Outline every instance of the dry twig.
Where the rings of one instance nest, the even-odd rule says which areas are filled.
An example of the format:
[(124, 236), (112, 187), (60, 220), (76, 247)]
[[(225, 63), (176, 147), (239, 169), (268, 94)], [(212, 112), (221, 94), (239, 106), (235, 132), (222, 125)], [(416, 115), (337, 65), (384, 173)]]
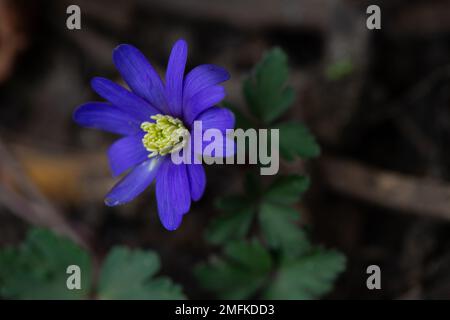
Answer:
[(325, 158), (320, 164), (324, 179), (327, 185), (338, 192), (370, 202), (385, 207), (408, 213), (412, 213), (423, 216), (437, 217), (450, 220), (450, 184), (440, 181), (406, 175), (368, 167), (353, 161), (334, 158)]

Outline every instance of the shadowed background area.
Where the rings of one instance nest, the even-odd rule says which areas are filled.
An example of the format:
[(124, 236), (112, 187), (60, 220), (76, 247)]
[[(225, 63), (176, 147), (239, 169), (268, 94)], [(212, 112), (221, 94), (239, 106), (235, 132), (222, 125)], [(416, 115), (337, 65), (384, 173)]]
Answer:
[[(226, 99), (239, 107), (243, 105), (241, 82), (266, 50), (278, 45), (287, 53), (291, 69), (290, 82), (298, 94), (295, 105), (284, 118), (302, 120), (316, 136), (322, 148), (322, 155), (316, 160), (280, 164), (286, 173), (309, 172), (313, 184), (301, 204), (302, 222), (308, 226), (315, 241), (340, 250), (347, 256), (347, 269), (327, 298), (408, 299), (450, 299), (450, 145), (450, 2), (442, 0), (387, 1), (319, 0), (151, 0), (82, 0), (34, 1), (0, 0), (0, 246), (20, 243), (30, 224), (48, 227), (89, 247), (99, 260), (115, 244), (154, 249), (160, 254), (164, 271), (183, 286), (187, 296), (194, 298), (208, 297), (191, 275), (190, 268), (216, 250), (205, 242), (202, 234), (210, 219), (220, 214), (213, 204), (217, 196), (245, 189), (241, 177), (249, 169), (245, 166), (207, 166), (208, 185), (203, 199), (194, 205), (177, 232), (164, 231), (158, 219), (152, 190), (148, 190), (135, 201), (124, 206), (108, 209), (102, 199), (114, 182), (109, 173), (106, 151), (113, 139), (112, 135), (76, 126), (71, 119), (75, 107), (87, 101), (100, 100), (89, 87), (91, 77), (103, 76), (123, 84), (112, 62), (112, 50), (120, 43), (130, 43), (141, 49), (159, 72), (163, 75), (172, 43), (182, 37), (189, 43), (188, 69), (203, 63), (213, 63), (226, 67), (233, 77), (225, 85), (228, 95)], [(382, 272), (382, 290), (369, 291), (366, 287), (366, 267), (372, 264), (380, 265)], [(382, 9), (382, 30), (366, 29), (366, 7), (377, 3)], [(82, 30), (68, 30), (66, 8), (72, 4), (80, 5), (82, 15)]]

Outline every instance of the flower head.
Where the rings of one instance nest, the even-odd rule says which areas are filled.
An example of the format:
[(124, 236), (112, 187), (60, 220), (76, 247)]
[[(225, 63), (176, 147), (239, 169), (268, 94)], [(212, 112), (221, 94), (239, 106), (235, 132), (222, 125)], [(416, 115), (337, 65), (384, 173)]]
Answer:
[(176, 230), (181, 223), (183, 215), (189, 211), (191, 202), (199, 200), (203, 194), (206, 184), (206, 178), (203, 166), (199, 164), (176, 164), (171, 161), (171, 153), (180, 151), (189, 141), (188, 137), (195, 139), (190, 133), (194, 121), (202, 121), (203, 130), (213, 128), (218, 129), (225, 135), (226, 129), (234, 128), (234, 116), (228, 109), (215, 107), (225, 96), (224, 88), (218, 84), (230, 79), (226, 70), (218, 66), (207, 64), (198, 66), (184, 76), (187, 54), (187, 43), (183, 40), (178, 40), (174, 45), (171, 52), (164, 82), (141, 52), (131, 45), (121, 45), (114, 50), (113, 61), (130, 89), (129, 90), (105, 78), (94, 78), (91, 83), (93, 90), (109, 102), (92, 102), (81, 105), (74, 113), (74, 121), (81, 125), (110, 132), (124, 136), (111, 145), (108, 151), (110, 166), (114, 177), (128, 172), (112, 189), (106, 196), (105, 203), (111, 207), (129, 202), (145, 190), (155, 180), (159, 218), (167, 230)]

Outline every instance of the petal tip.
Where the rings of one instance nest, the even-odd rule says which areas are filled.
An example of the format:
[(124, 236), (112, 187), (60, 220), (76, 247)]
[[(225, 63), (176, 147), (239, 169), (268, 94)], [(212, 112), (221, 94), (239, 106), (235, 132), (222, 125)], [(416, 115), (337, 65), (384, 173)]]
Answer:
[(182, 221), (182, 215), (181, 215), (174, 221), (165, 221), (161, 220), (161, 222), (164, 228), (169, 231), (174, 231), (178, 229), (181, 225)]
[(135, 47), (129, 44), (119, 44), (119, 45), (115, 47), (113, 51), (113, 56), (116, 53), (125, 49), (136, 49)]
[(93, 104), (91, 103), (85, 103), (76, 107), (72, 114), (72, 120), (76, 123), (81, 126), (85, 126), (84, 120), (85, 116), (85, 113), (86, 109), (89, 109), (89, 105)]
[(121, 204), (120, 201), (111, 199), (109, 198), (105, 198), (104, 201), (105, 205), (111, 207), (113, 207)]
[(116, 66), (124, 62), (129, 54), (135, 53), (140, 54), (142, 55), (141, 51), (134, 46), (129, 44), (119, 44), (113, 51), (113, 62), (114, 62)]
[(91, 89), (92, 88), (95, 92), (96, 90), (96, 88), (106, 79), (101, 77), (96, 76), (94, 77), (90, 80)]
[(186, 40), (182, 38), (179, 39), (175, 42), (173, 46), (175, 47), (176, 46), (180, 46), (187, 47), (188, 45)]
[(231, 79), (231, 75), (225, 68), (221, 67), (220, 68), (222, 69), (223, 75), (223, 82), (226, 81), (230, 80)]

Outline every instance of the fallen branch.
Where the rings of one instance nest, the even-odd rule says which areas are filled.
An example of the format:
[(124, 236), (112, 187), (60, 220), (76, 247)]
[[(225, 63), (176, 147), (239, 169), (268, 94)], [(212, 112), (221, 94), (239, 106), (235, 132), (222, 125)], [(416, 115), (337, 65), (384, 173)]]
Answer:
[(335, 158), (326, 158), (320, 162), (320, 167), (325, 183), (332, 189), (340, 193), (364, 200), (384, 207), (389, 208), (403, 212), (416, 214), (422, 216), (430, 216), (442, 218), (450, 220), (450, 184), (443, 182), (425, 178), (416, 177), (383, 170), (368, 167), (354, 161)]

